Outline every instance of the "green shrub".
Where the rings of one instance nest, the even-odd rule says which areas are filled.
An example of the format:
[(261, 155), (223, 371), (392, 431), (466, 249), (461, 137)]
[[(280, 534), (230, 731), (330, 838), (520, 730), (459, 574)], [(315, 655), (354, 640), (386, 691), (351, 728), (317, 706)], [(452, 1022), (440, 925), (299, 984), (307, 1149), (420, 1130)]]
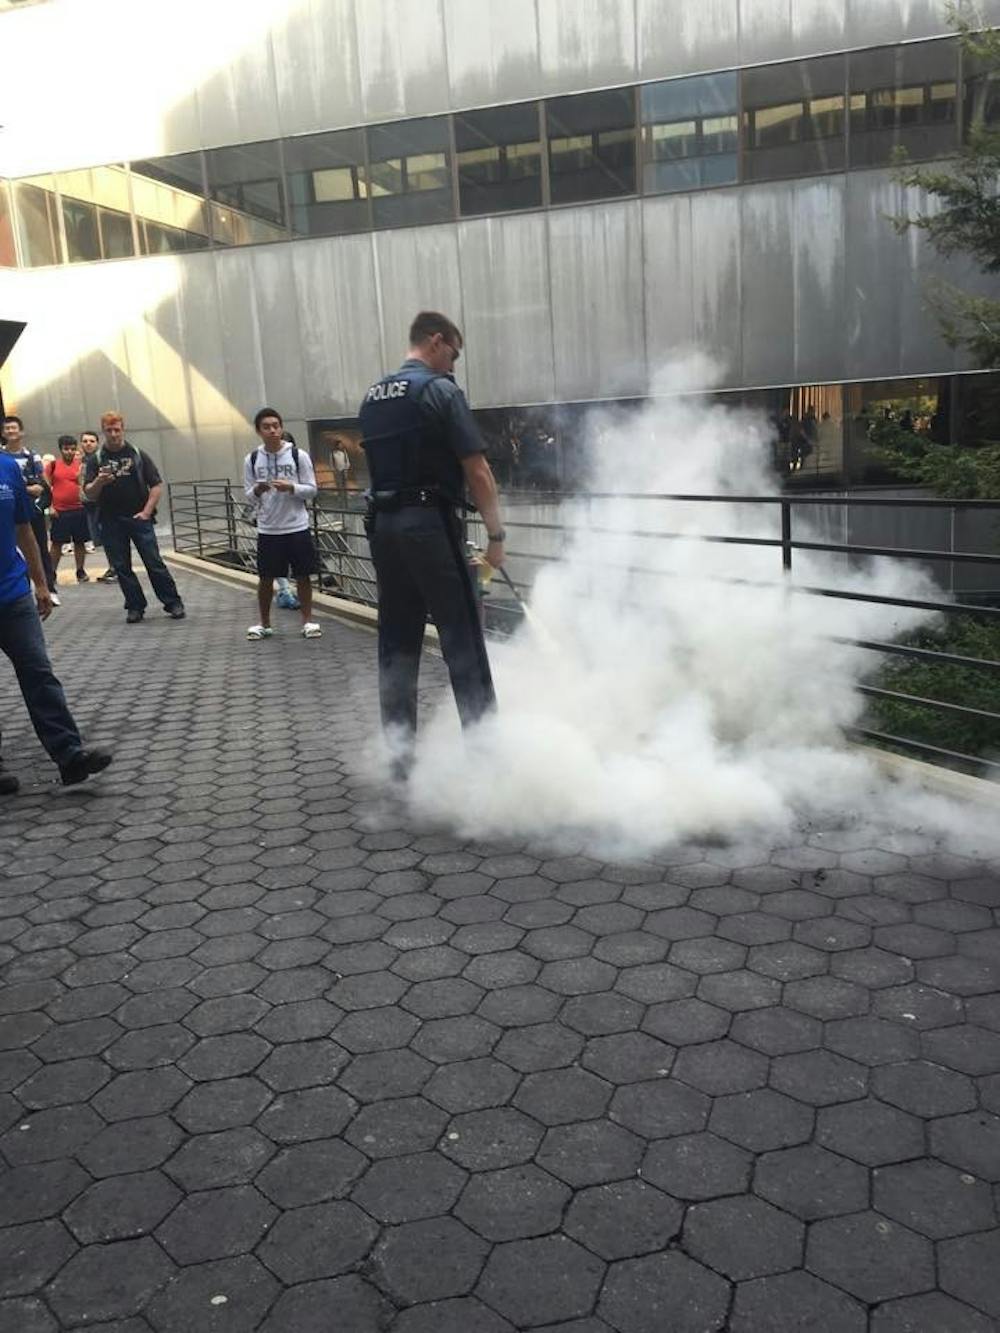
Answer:
[[(870, 699), (866, 725), (897, 736), (979, 757), (992, 757), (1000, 751), (1000, 723), (943, 712), (920, 705), (892, 700)], [(924, 663), (903, 658), (889, 658), (871, 684), (890, 690), (980, 709), (1000, 714), (1000, 675), (976, 668)], [(968, 616), (954, 616), (939, 630), (918, 630), (901, 640), (909, 646), (1000, 662), (1000, 625)]]

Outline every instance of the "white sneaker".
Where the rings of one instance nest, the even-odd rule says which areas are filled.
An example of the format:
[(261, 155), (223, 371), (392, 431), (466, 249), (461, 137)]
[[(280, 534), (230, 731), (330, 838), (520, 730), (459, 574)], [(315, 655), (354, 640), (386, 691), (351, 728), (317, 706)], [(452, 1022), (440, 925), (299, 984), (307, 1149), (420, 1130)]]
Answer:
[(85, 544), (85, 551), (88, 553), (94, 553), (95, 549), (94, 543), (91, 541), (86, 541)]
[(73, 552), (73, 542), (64, 543), (61, 549), (62, 555), (71, 555)]
[(301, 633), (304, 638), (310, 639), (322, 637), (323, 632), (321, 627), (318, 623), (312, 622), (308, 622), (303, 625)]
[(50, 600), (53, 606), (61, 606), (61, 601), (57, 593), (53, 591), (50, 594)]
[(274, 632), (272, 628), (257, 624), (248, 628), (246, 638), (251, 641), (257, 641), (272, 637)]

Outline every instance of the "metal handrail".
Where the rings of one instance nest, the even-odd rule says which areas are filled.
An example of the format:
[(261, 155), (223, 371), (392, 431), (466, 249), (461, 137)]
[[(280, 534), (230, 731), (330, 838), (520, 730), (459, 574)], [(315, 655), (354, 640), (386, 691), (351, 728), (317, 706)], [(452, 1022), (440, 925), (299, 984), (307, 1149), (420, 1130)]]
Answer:
[[(542, 507), (566, 504), (579, 506), (602, 500), (656, 500), (673, 502), (779, 506), (781, 537), (754, 537), (617, 528), (586, 524), (586, 531), (592, 534), (780, 549), (785, 577), (778, 580), (758, 580), (719, 575), (703, 575), (706, 582), (783, 590), (792, 594), (839, 599), (952, 615), (968, 615), (989, 622), (1000, 619), (1000, 606), (962, 604), (931, 599), (897, 598), (875, 593), (799, 584), (788, 581), (794, 551), (820, 551), (857, 557), (1000, 565), (1000, 554), (921, 549), (803, 540), (793, 536), (792, 517), (794, 506), (912, 508), (939, 510), (1000, 511), (1000, 500), (957, 500), (915, 497), (707, 494), (604, 492), (572, 495), (523, 493), (523, 499)], [(241, 532), (245, 502), (242, 489), (225, 480), (170, 484), (169, 493), (170, 516), (177, 550), (194, 549), (206, 558), (252, 565), (252, 552), (245, 551), (250, 535)], [(347, 521), (361, 519), (361, 511), (333, 487), (322, 487), (311, 509), (311, 525), (325, 564), (322, 579), (333, 579), (339, 595), (371, 605), (376, 584), (361, 526)], [(879, 640), (826, 635), (828, 642), (924, 663), (1000, 673), (1000, 662)], [(1000, 722), (1000, 713), (863, 684), (858, 691), (868, 697), (902, 702), (946, 714), (993, 723)], [(1000, 766), (975, 757), (861, 727), (847, 733), (967, 766), (1000, 771)], [(572, 531), (565, 523), (511, 518), (506, 523), (507, 528), (554, 534)], [(651, 577), (684, 577), (673, 572), (638, 565), (606, 563), (604, 567), (621, 573)], [(523, 615), (517, 602), (500, 598), (492, 600), (489, 612), (518, 620)], [(508, 557), (545, 564), (559, 562), (562, 554), (509, 550)], [(530, 583), (514, 582), (517, 592), (530, 590)]]

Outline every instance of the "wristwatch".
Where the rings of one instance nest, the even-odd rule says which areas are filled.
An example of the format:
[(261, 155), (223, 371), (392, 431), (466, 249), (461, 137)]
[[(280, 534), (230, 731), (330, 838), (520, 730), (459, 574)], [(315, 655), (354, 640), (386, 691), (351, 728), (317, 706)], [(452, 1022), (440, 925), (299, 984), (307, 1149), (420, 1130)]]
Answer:
[(504, 543), (506, 539), (506, 534), (505, 530), (501, 528), (497, 533), (491, 533), (487, 531), (487, 537), (489, 542), (494, 543)]

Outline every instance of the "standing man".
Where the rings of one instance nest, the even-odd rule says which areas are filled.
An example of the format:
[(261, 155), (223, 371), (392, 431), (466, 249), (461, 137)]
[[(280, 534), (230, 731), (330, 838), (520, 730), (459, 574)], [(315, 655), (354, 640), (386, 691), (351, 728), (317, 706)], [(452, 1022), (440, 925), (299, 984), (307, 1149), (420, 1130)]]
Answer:
[(41, 457), (25, 445), (23, 421), (17, 416), (5, 416), (2, 423), (2, 435), (4, 448), (17, 462), (31, 501), (31, 524), (40, 552), (48, 589), (54, 606), (60, 605), (54, 571), (51, 562), (44, 510), (48, 501), (49, 489), (44, 476), (44, 467)]
[(61, 435), (58, 442), (61, 456), (47, 465), (46, 476), (51, 489), (53, 514), (50, 530), (51, 543), (50, 554), (53, 571), (57, 571), (64, 543), (72, 543), (76, 566), (76, 578), (78, 583), (90, 581), (85, 571), (86, 546), (88, 531), (86, 515), (81, 497), (81, 479), (82, 463), (77, 451), (77, 441), (73, 435)]
[(285, 439), (282, 418), (274, 408), (260, 408), (253, 422), (262, 445), (247, 455), (244, 462), (245, 495), (256, 510), (259, 623), (248, 628), (247, 639), (257, 641), (274, 636), (270, 621), (275, 579), (294, 577), (302, 620), (302, 636), (311, 639), (323, 636), (321, 626), (312, 620), (312, 577), (319, 571), (317, 552), (309, 527), (308, 502), (316, 496), (317, 486), (311, 458), (290, 439)]
[(143, 619), (147, 605), (146, 596), (132, 567), (131, 544), (135, 546), (149, 576), (154, 592), (168, 615), (177, 620), (185, 618), (185, 610), (174, 580), (159, 552), (154, 523), (156, 509), (162, 490), (162, 479), (153, 461), (145, 452), (135, 448), (126, 441), (123, 416), (110, 410), (102, 415), (101, 424), (105, 439), (104, 445), (87, 459), (84, 481), (84, 498), (96, 502), (103, 541), (110, 565), (114, 569), (124, 596), (127, 624), (135, 624)]
[[(105, 769), (111, 762), (111, 754), (97, 749), (85, 749), (61, 687), (49, 661), (41, 623), (51, 612), (51, 599), (37, 543), (33, 533), (31, 511), (33, 507), (16, 461), (0, 453), (0, 649), (11, 661), (37, 737), (59, 769), (63, 785), (74, 785)], [(18, 779), (4, 770), (0, 759), (0, 795), (13, 795), (19, 788)]]
[[(81, 483), (80, 493), (87, 520), (89, 539), (87, 549), (93, 551), (102, 546), (98, 516), (96, 503), (86, 498), (84, 488), (88, 459), (98, 452), (100, 443), (98, 433), (86, 429), (80, 433), (80, 446), (82, 454)], [(113, 569), (109, 568), (96, 579), (100, 582), (115, 582), (117, 577)]]
[(348, 476), (350, 469), (350, 457), (342, 442), (338, 439), (332, 454), (332, 460), (339, 497), (342, 503), (346, 504), (348, 488)]
[(504, 538), (496, 483), (485, 456), (485, 446), (464, 395), (451, 374), (462, 349), (462, 334), (451, 320), (437, 312), (421, 312), (411, 324), (409, 354), (400, 369), (369, 388), (359, 412), (371, 480), (367, 530), (378, 582), (380, 699), (383, 723), (393, 744), (401, 746), (393, 765), (396, 777), (405, 776), (411, 759), (417, 724), (417, 686), (420, 654), (428, 612), (436, 625), (463, 727), (474, 723), (495, 707), (495, 696), (475, 591), (463, 549), (460, 517), (466, 486), (487, 530), (486, 560), (496, 569), (504, 562)]

